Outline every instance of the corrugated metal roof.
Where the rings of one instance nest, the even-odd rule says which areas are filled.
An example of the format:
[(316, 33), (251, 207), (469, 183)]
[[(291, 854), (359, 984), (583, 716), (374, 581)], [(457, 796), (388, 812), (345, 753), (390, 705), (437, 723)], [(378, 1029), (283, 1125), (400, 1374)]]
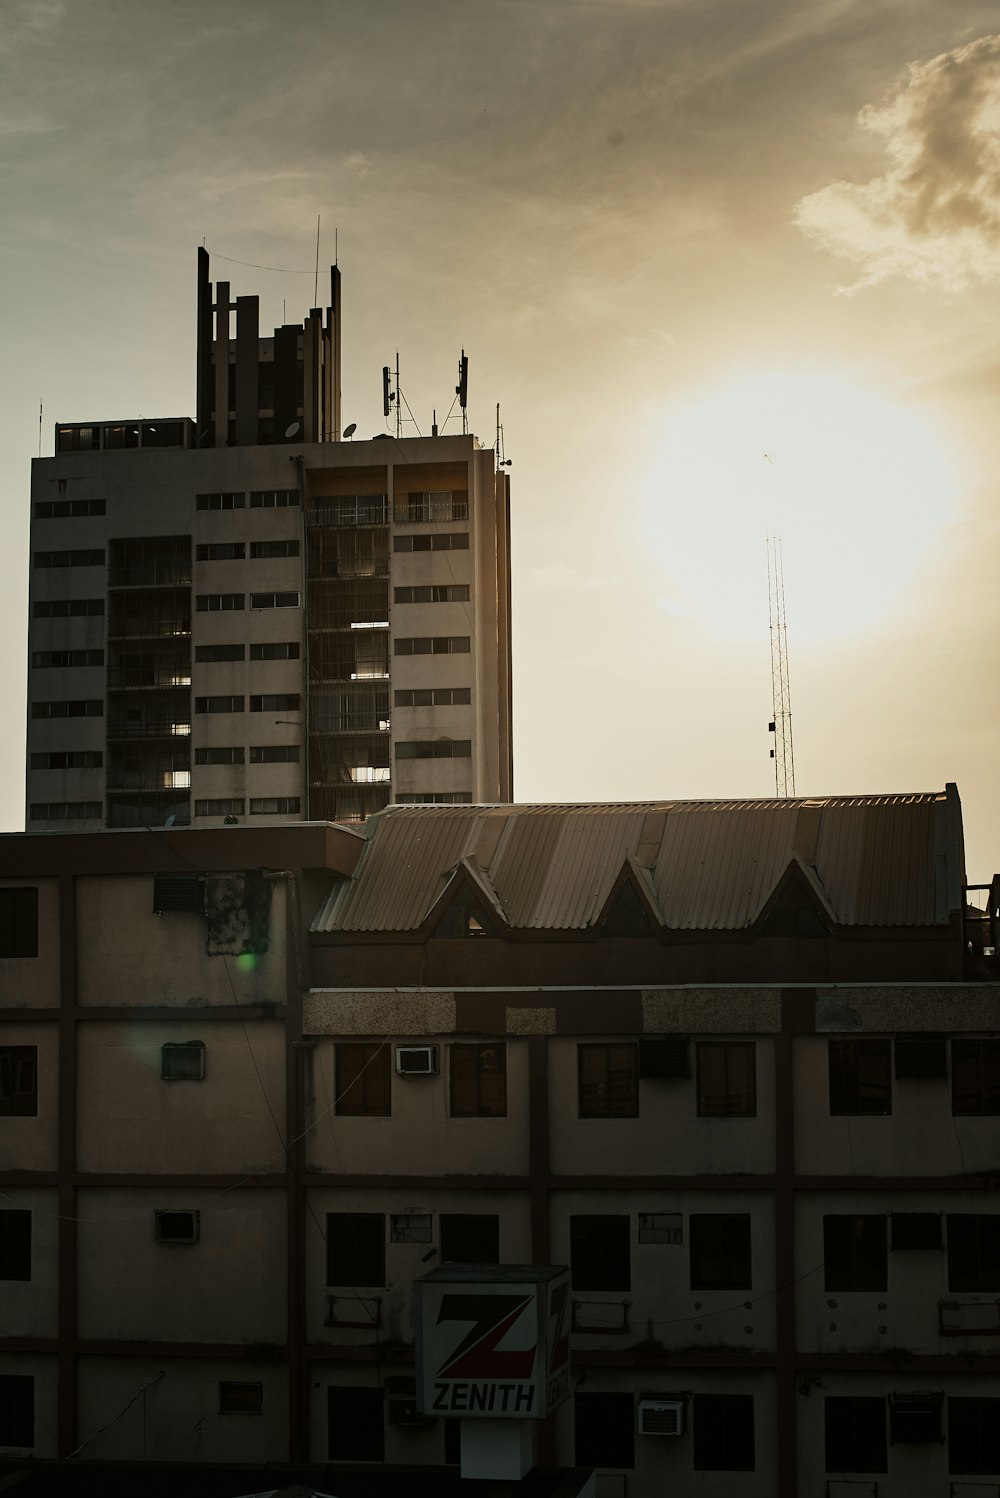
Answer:
[(768, 800), (552, 805), (454, 806), (391, 806), (368, 820), (364, 853), (352, 878), (339, 881), (312, 926), (313, 931), (404, 931), (419, 928), (464, 857), (473, 860), (494, 890), (512, 929), (585, 929), (596, 922), (628, 857), (648, 872), (663, 925), (674, 930), (740, 930), (752, 924), (794, 858), (804, 866), (841, 925), (924, 926), (948, 921), (947, 901), (942, 903), (941, 859), (946, 855), (946, 804), (950, 791), (917, 794)]

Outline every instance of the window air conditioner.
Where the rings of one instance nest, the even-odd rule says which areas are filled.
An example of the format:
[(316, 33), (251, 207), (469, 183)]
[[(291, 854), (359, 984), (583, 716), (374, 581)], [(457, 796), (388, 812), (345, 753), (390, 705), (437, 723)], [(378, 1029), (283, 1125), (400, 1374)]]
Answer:
[(685, 1405), (683, 1400), (676, 1399), (664, 1400), (640, 1399), (638, 1407), (638, 1430), (641, 1435), (677, 1436), (684, 1434), (684, 1419)]
[(402, 1076), (422, 1076), (436, 1074), (438, 1069), (437, 1045), (428, 1045), (424, 1046), (396, 1046), (396, 1072)]

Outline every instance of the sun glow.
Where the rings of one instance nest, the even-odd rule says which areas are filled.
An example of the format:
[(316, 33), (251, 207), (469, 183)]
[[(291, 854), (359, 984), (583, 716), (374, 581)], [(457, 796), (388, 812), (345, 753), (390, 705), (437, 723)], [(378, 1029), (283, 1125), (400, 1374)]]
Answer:
[(959, 487), (958, 465), (924, 416), (846, 379), (814, 373), (773, 372), (739, 377), (671, 409), (655, 479), (650, 527), (667, 579), (659, 604), (666, 612), (729, 635), (756, 637), (767, 628), (765, 537), (775, 532), (782, 537), (790, 633), (797, 639), (828, 640), (862, 630), (887, 613), (949, 522)]

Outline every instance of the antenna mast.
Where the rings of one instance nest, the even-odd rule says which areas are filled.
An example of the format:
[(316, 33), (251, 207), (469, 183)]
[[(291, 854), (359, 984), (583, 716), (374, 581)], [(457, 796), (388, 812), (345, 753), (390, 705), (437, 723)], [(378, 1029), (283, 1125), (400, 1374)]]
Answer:
[(781, 538), (775, 534), (767, 537), (770, 645), (772, 685), (772, 718), (768, 729), (775, 735), (771, 756), (775, 764), (775, 786), (777, 798), (795, 797), (795, 779), (787, 645)]

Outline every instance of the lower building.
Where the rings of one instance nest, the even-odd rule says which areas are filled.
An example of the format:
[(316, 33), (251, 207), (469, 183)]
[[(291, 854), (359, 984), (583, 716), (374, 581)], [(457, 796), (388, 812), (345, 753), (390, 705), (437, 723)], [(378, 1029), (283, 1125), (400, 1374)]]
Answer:
[(925, 1494), (978, 1498), (1000, 1479), (1000, 1213), (996, 1193), (1000, 1055), (996, 929), (1000, 882), (978, 892), (965, 879), (959, 799), (954, 787), (929, 795), (604, 806), (391, 806), (357, 830), (326, 824), (4, 836), (0, 847), (0, 1451), (14, 1458), (203, 1463), (395, 1464), (439, 1468), (459, 1462), (463, 1421), (416, 1402), (412, 1283), (445, 1261), (571, 1267), (571, 1395), (536, 1431), (538, 1468), (596, 1467), (603, 1498)]

